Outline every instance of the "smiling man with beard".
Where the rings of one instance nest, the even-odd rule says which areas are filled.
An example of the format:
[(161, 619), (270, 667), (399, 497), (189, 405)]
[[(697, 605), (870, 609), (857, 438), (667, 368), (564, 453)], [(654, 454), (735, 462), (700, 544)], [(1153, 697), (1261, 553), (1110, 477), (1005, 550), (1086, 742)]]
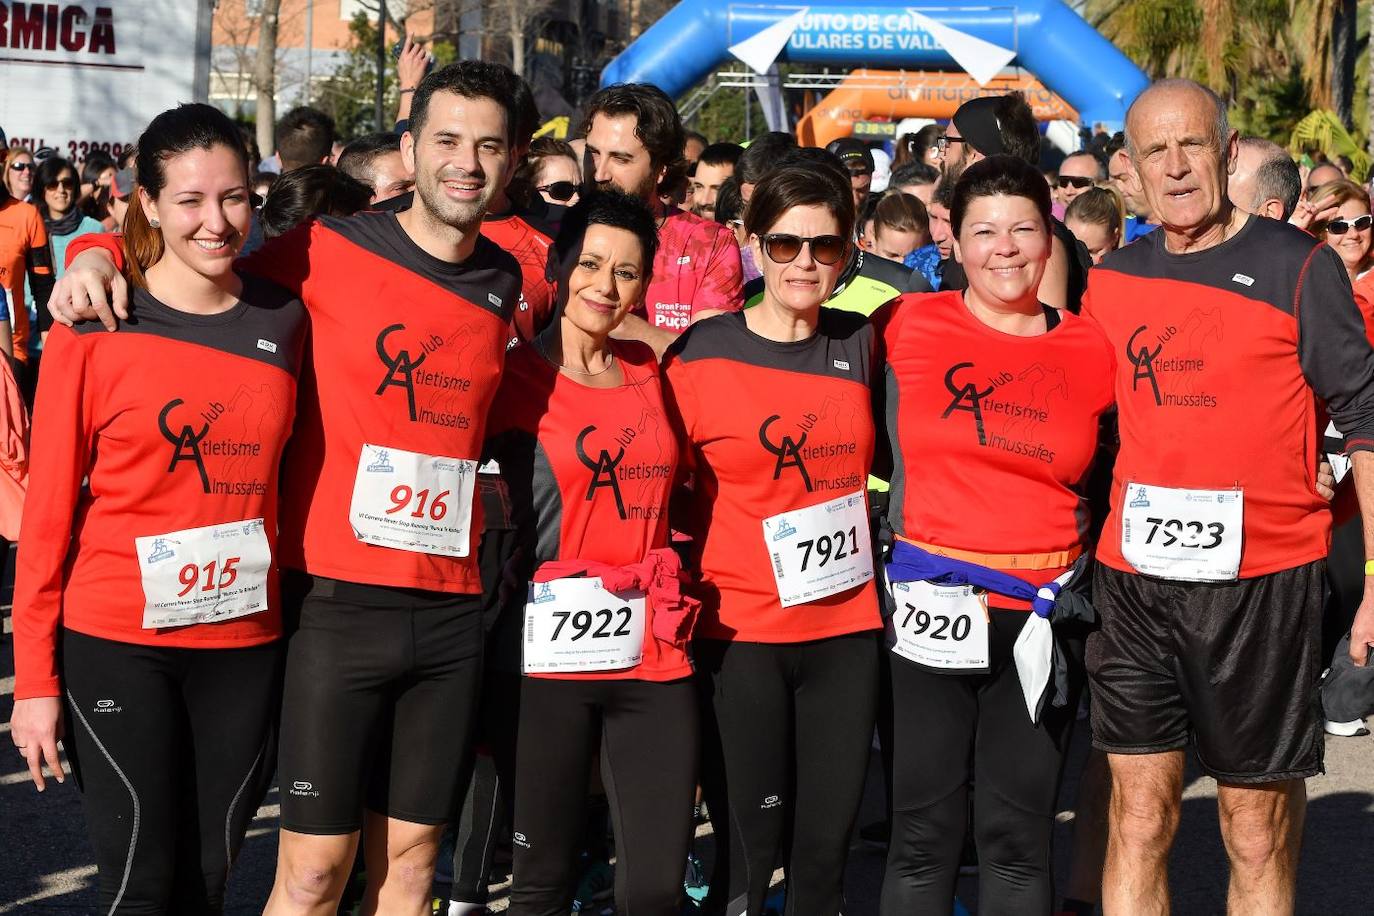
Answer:
[(659, 245), (643, 307), (627, 315), (614, 336), (644, 340), (661, 354), (688, 325), (722, 312), (737, 311), (742, 307), (743, 281), (739, 247), (729, 227), (665, 205), (658, 194), (682, 168), (683, 128), (675, 106), (661, 90), (649, 84), (621, 84), (600, 89), (588, 102), (582, 132), (586, 138), (584, 169), (586, 183), (602, 189), (614, 188), (643, 200), (656, 213)]
[[(266, 913), (334, 913), (346, 883), (364, 822), (368, 827), (366, 912), (428, 914), (430, 888), (439, 841), (466, 788), (483, 660), (482, 588), (477, 559), (483, 513), (474, 486), (488, 410), (501, 376), (511, 314), (520, 294), (520, 269), (512, 257), (479, 233), (484, 212), (510, 169), (513, 125), (508, 99), (511, 73), (498, 65), (468, 60), (436, 70), (419, 84), (401, 153), (417, 184), (410, 209), (314, 220), (268, 242), (237, 269), (276, 282), (301, 297), (313, 319), (306, 370), (302, 373), (296, 426), (283, 472), (279, 551), (286, 616), (297, 623), (288, 650), (280, 737), (281, 839), (276, 881)], [(118, 238), (94, 236), (102, 248), (76, 260), (52, 306), (57, 320), (128, 318), (127, 290), (107, 255), (123, 258)]]

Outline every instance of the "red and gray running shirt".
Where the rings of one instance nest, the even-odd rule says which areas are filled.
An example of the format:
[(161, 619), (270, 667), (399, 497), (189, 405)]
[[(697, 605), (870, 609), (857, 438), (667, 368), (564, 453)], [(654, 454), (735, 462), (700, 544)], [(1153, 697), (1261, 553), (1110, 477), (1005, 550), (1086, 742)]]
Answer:
[(522, 277), (522, 290), (511, 320), (511, 346), (518, 341), (529, 341), (550, 322), (556, 298), (556, 285), (549, 275), (548, 260), (552, 239), (519, 214), (509, 213), (501, 216), (489, 216), (482, 221), (481, 234), (515, 257), (519, 265)]
[[(191, 648), (228, 648), (263, 644), (282, 635), (275, 563), (266, 564), (266, 609), (232, 619), (166, 627), (145, 627), (145, 565), (169, 559), (174, 593), (230, 588), (239, 573), (229, 563), (204, 571), (173, 555), (192, 530), (222, 525), (232, 529), (261, 518), (255, 534), (274, 555), (278, 520), (278, 469), (295, 414), (298, 372), (307, 331), (306, 313), (297, 296), (263, 280), (246, 278), (239, 303), (225, 313), (203, 316), (176, 311), (139, 289), (132, 294), (132, 318), (114, 335), (94, 321), (71, 329), (55, 324), (49, 335), (34, 415), (30, 485), (23, 520), (15, 590), (16, 699), (60, 695), (55, 648), (60, 628), (124, 643)], [(178, 568), (190, 585), (177, 589)], [(237, 531), (215, 531), (231, 543)]]
[(670, 406), (684, 434), (684, 462), (696, 472), (695, 491), (683, 528), (693, 537), (691, 567), (702, 579), (696, 593), (703, 602), (694, 635), (711, 639), (789, 644), (880, 627), (876, 589), (871, 581), (808, 603), (782, 607), (762, 523), (782, 513), (816, 506), (849, 494), (864, 494), (873, 455), (874, 430), (869, 382), (874, 350), (874, 327), (861, 315), (822, 308), (817, 333), (802, 342), (776, 342), (750, 332), (743, 312), (717, 316), (692, 326), (668, 351), (665, 366)]
[(743, 304), (743, 278), (739, 247), (730, 228), (686, 211), (674, 210), (667, 217), (658, 234), (659, 245), (655, 259), (651, 281), (646, 291), (643, 311), (636, 311), (654, 328), (680, 332), (687, 328), (696, 314), (704, 310), (739, 311)]
[(1121, 554), (1122, 492), (1129, 482), (1188, 489), (1243, 489), (1244, 509), (1240, 578), (1254, 577), (1303, 565), (1327, 555), (1331, 515), (1327, 503), (1314, 489), (1320, 445), (1319, 399), (1346, 437), (1347, 450), (1374, 450), (1374, 359), (1345, 269), (1332, 249), (1288, 224), (1253, 216), (1233, 237), (1212, 248), (1180, 256), (1165, 251), (1163, 230), (1110, 254), (1091, 274), (1083, 312), (1102, 325), (1113, 350), (1121, 446), (1114, 468), (1112, 507), (1096, 556), (1115, 570), (1134, 571)]
[[(1113, 358), (1105, 337), (1096, 324), (1066, 312), (1046, 334), (1027, 338), (1010, 335), (986, 326), (969, 312), (961, 292), (901, 295), (874, 315), (880, 355), (875, 399), (893, 461), (889, 519), (893, 532), (912, 541), (981, 554), (1052, 554), (1084, 547), (1089, 518), (1081, 487), (1095, 457), (1101, 416), (1113, 405)], [(1007, 570), (1038, 586), (1066, 571), (1063, 567)], [(1003, 599), (1003, 606), (1029, 609), (1029, 604)]]
[[(511, 350), (488, 428), (488, 452), (500, 462), (519, 521), (534, 528), (534, 566), (554, 560), (585, 561), (624, 566), (641, 562), (650, 550), (668, 546), (667, 505), (678, 466), (679, 446), (665, 410), (659, 370), (652, 348), (634, 341), (612, 341), (613, 352), (624, 374), (624, 385), (604, 389), (587, 387), (562, 374), (528, 344)], [(689, 676), (692, 668), (683, 650), (654, 638), (652, 605), (647, 606), (643, 661), (634, 668), (603, 672), (538, 675), (574, 679), (633, 679), (663, 681)]]
[[(298, 292), (312, 319), (296, 429), (284, 468), (280, 549), (282, 565), (320, 576), (367, 584), (477, 595), (482, 589), (476, 558), (482, 525), (480, 500), (474, 499), (466, 556), (421, 552), (363, 542), (355, 535), (350, 512), (364, 446), (464, 461), (479, 460), (489, 406), (500, 380), (512, 312), (519, 298), (521, 278), (517, 262), (492, 242), (479, 236), (473, 254), (461, 265), (439, 260), (416, 246), (390, 211), (368, 211), (344, 218), (321, 217), (272, 240), (241, 261), (242, 269)], [(82, 236), (78, 241), (99, 244), (120, 258), (113, 236)]]

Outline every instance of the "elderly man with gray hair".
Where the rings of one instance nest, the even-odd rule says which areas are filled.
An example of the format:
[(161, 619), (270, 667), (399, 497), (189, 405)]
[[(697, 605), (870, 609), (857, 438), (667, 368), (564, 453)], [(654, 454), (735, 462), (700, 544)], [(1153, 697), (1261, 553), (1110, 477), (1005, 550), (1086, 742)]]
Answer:
[(1228, 180), (1228, 196), (1233, 205), (1241, 211), (1285, 222), (1291, 218), (1302, 194), (1302, 181), (1298, 165), (1283, 148), (1271, 141), (1257, 137), (1240, 136), (1235, 169)]
[[(1083, 311), (1101, 324), (1117, 354), (1116, 387), (1121, 445), (1114, 469), (1110, 515), (1099, 543), (1094, 598), (1103, 622), (1088, 646), (1094, 743), (1107, 753), (1113, 781), (1103, 899), (1105, 913), (1161, 916), (1169, 911), (1167, 861), (1180, 816), (1185, 747), (1191, 742), (1202, 769), (1217, 781), (1220, 827), (1231, 866), (1228, 910), (1249, 915), (1292, 913), (1307, 777), (1322, 773), (1324, 745), (1316, 697), (1330, 512), (1316, 489), (1316, 415), (1323, 402), (1350, 450), (1367, 541), (1374, 546), (1374, 361), (1344, 268), (1330, 247), (1286, 223), (1247, 214), (1227, 198), (1227, 183), (1238, 154), (1238, 140), (1215, 93), (1189, 80), (1165, 80), (1148, 87), (1131, 106), (1126, 119), (1127, 152), (1160, 230), (1110, 255), (1092, 272)], [(1374, 577), (1368, 578), (1352, 632), (1352, 661), (1363, 666), (1374, 643)]]

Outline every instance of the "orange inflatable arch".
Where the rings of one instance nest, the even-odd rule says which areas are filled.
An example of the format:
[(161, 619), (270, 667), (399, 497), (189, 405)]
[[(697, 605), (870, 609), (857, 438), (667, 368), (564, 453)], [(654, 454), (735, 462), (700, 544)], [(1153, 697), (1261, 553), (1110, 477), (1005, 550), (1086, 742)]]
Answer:
[(963, 102), (975, 97), (997, 95), (1019, 90), (1025, 93), (1038, 121), (1062, 120), (1079, 121), (1078, 112), (1029, 74), (998, 76), (982, 87), (965, 73), (896, 71), (859, 69), (852, 72), (798, 122), (796, 130), (799, 143), (808, 146), (824, 146), (835, 139), (852, 134), (854, 122), (886, 119), (894, 121), (910, 117), (948, 119)]

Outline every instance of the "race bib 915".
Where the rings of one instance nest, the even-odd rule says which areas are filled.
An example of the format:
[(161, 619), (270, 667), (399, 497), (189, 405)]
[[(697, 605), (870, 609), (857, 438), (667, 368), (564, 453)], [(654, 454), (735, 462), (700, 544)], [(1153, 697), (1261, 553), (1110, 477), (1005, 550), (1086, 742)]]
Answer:
[(262, 518), (135, 538), (135, 548), (140, 568), (145, 605), (142, 627), (148, 629), (183, 626), (233, 619), (261, 612), (268, 608), (267, 581), (272, 559)]
[(350, 522), (358, 541), (384, 547), (418, 553), (460, 557), (469, 556), (472, 507), (477, 461), (418, 453), (398, 449), (364, 444), (361, 451), (350, 510)]
[(786, 607), (818, 600), (872, 580), (874, 572), (865, 494), (860, 491), (806, 508), (782, 513), (762, 521), (763, 534), (781, 605)]
[(1183, 581), (1215, 582), (1236, 580), (1240, 569), (1243, 534), (1244, 497), (1241, 489), (1199, 490), (1163, 487), (1131, 482), (1126, 485), (1123, 496), (1121, 546), (1123, 558), (1142, 574)]

